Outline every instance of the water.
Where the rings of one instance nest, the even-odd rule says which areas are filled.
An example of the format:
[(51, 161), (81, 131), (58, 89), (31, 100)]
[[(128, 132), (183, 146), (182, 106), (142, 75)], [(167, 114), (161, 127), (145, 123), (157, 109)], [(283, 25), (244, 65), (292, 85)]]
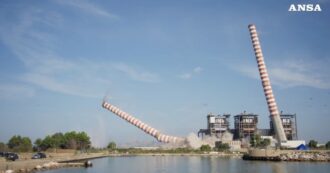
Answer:
[(330, 163), (326, 162), (272, 162), (250, 161), (244, 161), (239, 158), (208, 157), (198, 156), (130, 156), (128, 157), (110, 157), (92, 160), (93, 167), (89, 168), (64, 168), (42, 172), (45, 173), (107, 173), (111, 172), (116, 173), (130, 173), (128, 172), (137, 173), (311, 173), (330, 173)]

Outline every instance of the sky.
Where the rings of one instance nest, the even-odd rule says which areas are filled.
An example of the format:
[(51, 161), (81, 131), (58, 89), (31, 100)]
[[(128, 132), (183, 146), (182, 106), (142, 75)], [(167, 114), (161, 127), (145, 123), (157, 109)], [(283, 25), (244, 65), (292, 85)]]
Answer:
[[(103, 147), (110, 141), (115, 141), (120, 145), (154, 142), (153, 138), (101, 107), (104, 96), (108, 96), (108, 101), (166, 134), (184, 136), (206, 127), (206, 117), (208, 113), (220, 114), (231, 113), (231, 128), (233, 128), (233, 116), (245, 111), (259, 115), (259, 128), (269, 128), (269, 115), (248, 30), (248, 24), (252, 23), (256, 25), (278, 108), (285, 113), (296, 113), (298, 123), (298, 138), (306, 140), (314, 139), (322, 143), (330, 140), (330, 42), (330, 0), (291, 1), (233, 0), (184, 0), (180, 1), (128, 0), (79, 0), (57, 0), (37, 1), (1, 0), (0, 8), (0, 141), (6, 142), (14, 135), (27, 136), (34, 140), (56, 132), (85, 131), (90, 135), (94, 146)], [(320, 4), (322, 12), (288, 12), (289, 6), (298, 3)]]

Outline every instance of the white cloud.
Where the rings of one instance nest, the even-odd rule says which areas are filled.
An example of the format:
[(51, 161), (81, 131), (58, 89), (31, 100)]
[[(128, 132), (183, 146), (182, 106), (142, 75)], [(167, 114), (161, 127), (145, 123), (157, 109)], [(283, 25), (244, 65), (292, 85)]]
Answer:
[(159, 80), (159, 78), (157, 74), (154, 74), (149, 72), (143, 71), (139, 71), (132, 67), (126, 64), (122, 63), (119, 63), (114, 65), (114, 68), (124, 73), (132, 79), (137, 81), (146, 82), (158, 82)]
[[(307, 61), (303, 62), (299, 61), (294, 63), (292, 60), (288, 60), (277, 64), (278, 65), (272, 66), (267, 68), (270, 76), (271, 83), (278, 86), (287, 88), (288, 87), (305, 86), (322, 89), (330, 89), (330, 81), (329, 74), (324, 74), (322, 71), (322, 65), (317, 65)], [(252, 78), (260, 80), (260, 77), (258, 71), (257, 66), (251, 66), (243, 65), (241, 66), (237, 66), (232, 69), (238, 71), (244, 75)]]
[(77, 8), (87, 13), (89, 13), (95, 15), (106, 17), (114, 19), (118, 19), (120, 18), (116, 15), (110, 13), (100, 7), (99, 7), (94, 4), (87, 2), (89, 1), (77, 0), (61, 0), (57, 1), (54, 1), (60, 4), (67, 5)]
[(203, 69), (200, 67), (195, 67), (191, 72), (185, 73), (178, 75), (179, 78), (184, 79), (191, 79), (194, 75), (199, 74), (201, 73)]
[(98, 98), (99, 95), (95, 93), (85, 89), (82, 87), (77, 87), (74, 82), (75, 81), (70, 82), (66, 81), (60, 81), (55, 79), (48, 75), (39, 74), (35, 73), (30, 73), (32, 74), (25, 74), (21, 77), (22, 81), (26, 81), (28, 83), (33, 84), (42, 88), (48, 90), (55, 92), (71, 95), (76, 96)]
[(85, 97), (102, 98), (104, 92), (112, 86), (111, 78), (109, 76), (123, 72), (132, 79), (145, 82), (154, 82), (159, 80), (157, 75), (149, 72), (145, 72), (131, 67), (123, 63), (118, 65), (111, 64), (104, 62), (99, 62), (91, 61), (77, 57), (73, 60), (61, 55), (61, 52), (58, 52), (56, 37), (50, 32), (42, 32), (38, 29), (40, 25), (47, 27), (51, 30), (56, 26), (49, 25), (45, 26), (45, 20), (52, 24), (52, 16), (56, 16), (54, 20), (58, 20), (57, 15), (47, 15), (48, 11), (36, 12), (33, 10), (28, 10), (19, 16), (18, 20), (13, 23), (6, 23), (0, 30), (0, 36), (1, 40), (14, 54), (22, 63), (25, 67), (22, 73), (14, 77), (20, 81), (15, 81), (30, 87), (20, 86), (10, 88), (7, 83), (1, 82), (0, 92), (4, 96), (5, 92), (7, 97), (12, 93), (24, 93), (28, 96), (32, 96), (40, 89), (46, 90), (67, 95)]
[(306, 86), (323, 89), (330, 89), (330, 81), (327, 79), (316, 74), (300, 72), (293, 70), (295, 69), (277, 68), (273, 68), (269, 70), (272, 78), (273, 83), (284, 87), (285, 87)]

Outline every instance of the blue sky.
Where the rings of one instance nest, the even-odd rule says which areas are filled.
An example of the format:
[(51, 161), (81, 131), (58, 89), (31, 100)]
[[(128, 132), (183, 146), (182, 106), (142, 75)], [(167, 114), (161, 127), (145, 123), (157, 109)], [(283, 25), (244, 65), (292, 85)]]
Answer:
[[(165, 133), (182, 136), (206, 127), (206, 114), (210, 112), (217, 113), (229, 113), (233, 116), (244, 111), (259, 114), (259, 128), (268, 128), (268, 112), (247, 27), (250, 23), (256, 24), (273, 88), (279, 109), (287, 113), (297, 113), (299, 138), (307, 140), (314, 139), (324, 142), (329, 141), (330, 121), (330, 44), (329, 1), (248, 1), (218, 1), (214, 0), (168, 1), (80, 1), (76, 0), (42, 1), (5, 1), (0, 2), (0, 115), (1, 119), (0, 134), (0, 141), (6, 141), (15, 134), (29, 136), (33, 139), (60, 131), (64, 132), (72, 130), (85, 131), (89, 133), (95, 146), (103, 146), (112, 139), (120, 144), (155, 141), (152, 138), (100, 107), (104, 95), (110, 96), (110, 102)], [(305, 2), (320, 3), (323, 12), (287, 12), (291, 3)]]

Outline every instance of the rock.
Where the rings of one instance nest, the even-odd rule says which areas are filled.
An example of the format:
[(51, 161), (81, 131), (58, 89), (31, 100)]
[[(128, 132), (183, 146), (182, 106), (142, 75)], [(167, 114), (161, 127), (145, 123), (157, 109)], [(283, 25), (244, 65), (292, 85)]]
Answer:
[(34, 168), (38, 170), (42, 169), (42, 166), (38, 165)]
[(14, 171), (12, 170), (6, 170), (5, 173), (14, 173)]
[(50, 164), (49, 163), (45, 163), (45, 165), (44, 163), (42, 167), (47, 169), (50, 168)]

